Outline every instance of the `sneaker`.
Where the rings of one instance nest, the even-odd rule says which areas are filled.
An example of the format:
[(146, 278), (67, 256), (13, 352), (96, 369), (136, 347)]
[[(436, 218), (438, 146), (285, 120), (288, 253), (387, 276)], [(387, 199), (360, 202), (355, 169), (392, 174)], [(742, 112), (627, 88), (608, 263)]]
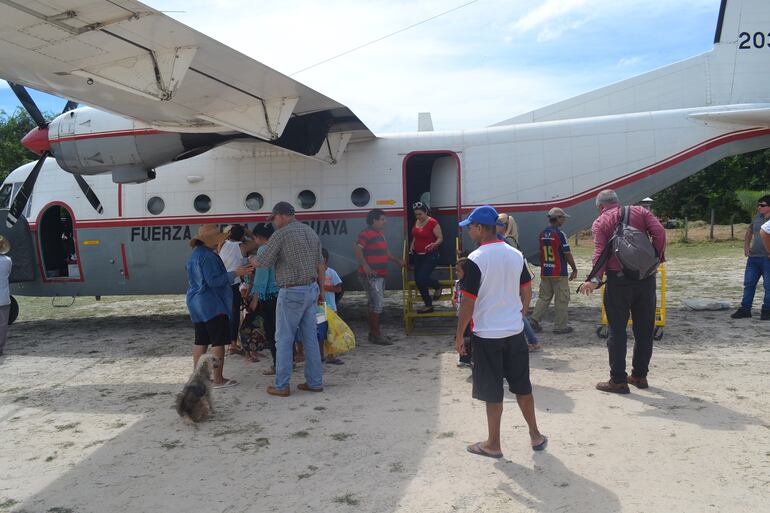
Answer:
[(535, 333), (540, 333), (543, 331), (541, 326), (538, 321), (537, 321), (530, 317), (529, 320), (530, 324), (532, 328)]
[(731, 313), (731, 318), (736, 319), (747, 318), (751, 318), (752, 314), (750, 310), (746, 310), (740, 307), (737, 311), (732, 314)]
[(435, 290), (433, 296), (433, 300), (437, 300), (436, 301), (440, 300), (442, 293), (442, 288), (440, 287), (436, 289)]
[(369, 341), (374, 344), (377, 345), (388, 346), (393, 344), (391, 341), (381, 335), (370, 335)]
[(457, 366), (459, 368), (470, 368), (471, 366), (470, 362), (458, 361)]
[(627, 379), (629, 384), (634, 386), (640, 389), (645, 389), (649, 387), (648, 382), (646, 377), (641, 377), (630, 374)]
[(770, 320), (770, 310), (766, 310), (764, 308), (761, 312), (761, 315), (760, 320)]
[(433, 307), (423, 307), (425, 308), (418, 309), (417, 312), (419, 314), (427, 314), (435, 312)]
[(553, 332), (555, 334), (568, 334), (573, 332), (574, 330), (572, 327), (568, 326), (567, 327), (554, 329)]
[(596, 385), (596, 389), (605, 392), (621, 394), (629, 394), (630, 392), (629, 388), (627, 383), (616, 383), (611, 379), (606, 382), (601, 382)]

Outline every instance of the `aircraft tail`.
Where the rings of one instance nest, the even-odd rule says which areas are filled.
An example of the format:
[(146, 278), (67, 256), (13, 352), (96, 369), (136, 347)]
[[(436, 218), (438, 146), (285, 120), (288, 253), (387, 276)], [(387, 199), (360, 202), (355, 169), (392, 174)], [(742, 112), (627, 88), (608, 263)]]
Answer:
[(499, 122), (495, 126), (664, 110), (756, 103), (770, 103), (770, 5), (769, 0), (722, 0), (713, 49), (706, 53), (534, 111)]

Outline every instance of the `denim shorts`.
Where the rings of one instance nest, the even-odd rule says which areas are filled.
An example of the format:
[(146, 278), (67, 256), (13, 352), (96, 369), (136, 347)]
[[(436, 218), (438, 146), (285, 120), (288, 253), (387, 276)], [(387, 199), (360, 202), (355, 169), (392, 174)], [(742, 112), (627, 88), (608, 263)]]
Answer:
[(385, 278), (380, 276), (372, 277), (361, 274), (359, 274), (359, 280), (363, 289), (367, 294), (369, 311), (378, 314), (382, 313), (384, 298), (384, 282)]

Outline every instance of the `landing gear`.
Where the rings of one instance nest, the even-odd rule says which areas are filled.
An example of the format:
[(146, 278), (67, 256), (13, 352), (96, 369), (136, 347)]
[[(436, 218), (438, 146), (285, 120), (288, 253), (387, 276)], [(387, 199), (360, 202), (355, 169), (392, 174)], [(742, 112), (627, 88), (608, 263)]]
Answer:
[(19, 307), (17, 301), (12, 295), (10, 298), (10, 308), (8, 321), (8, 325), (13, 324), (17, 317), (19, 312)]

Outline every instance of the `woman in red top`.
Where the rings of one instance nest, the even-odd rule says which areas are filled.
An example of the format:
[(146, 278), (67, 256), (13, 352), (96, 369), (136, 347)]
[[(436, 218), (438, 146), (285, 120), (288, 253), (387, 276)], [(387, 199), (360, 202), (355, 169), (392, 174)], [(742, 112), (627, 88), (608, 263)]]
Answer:
[[(412, 241), (410, 247), (410, 252), (413, 256), (415, 282), (425, 305), (418, 313), (433, 313), (432, 301), (439, 298), (441, 294), (441, 287), (438, 281), (430, 277), (437, 263), (438, 259), (438, 251), (443, 240), (441, 228), (436, 219), (428, 216), (428, 207), (421, 202), (416, 202), (412, 206), (416, 221), (412, 231)], [(435, 292), (432, 298), (429, 292), (428, 287), (434, 288)]]

